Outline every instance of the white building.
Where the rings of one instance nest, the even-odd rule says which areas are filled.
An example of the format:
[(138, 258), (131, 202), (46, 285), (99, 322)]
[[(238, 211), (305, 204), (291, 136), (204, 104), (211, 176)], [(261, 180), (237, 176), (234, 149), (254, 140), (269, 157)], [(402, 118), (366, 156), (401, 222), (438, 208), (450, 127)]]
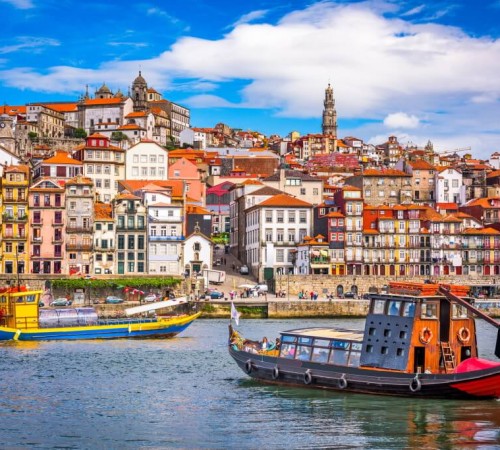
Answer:
[(154, 185), (147, 185), (142, 189), (142, 193), (148, 214), (148, 265), (150, 274), (159, 275), (181, 275), (184, 270), (181, 259), (182, 251), (182, 245), (184, 241), (183, 230), (184, 217), (182, 204), (172, 204), (171, 195), (171, 190)]
[(142, 141), (127, 150), (126, 155), (126, 172), (125, 176), (127, 180), (168, 180), (168, 151), (153, 141)]
[(131, 98), (127, 97), (114, 97), (110, 98), (105, 98), (85, 99), (78, 104), (79, 118), (79, 127), (84, 129), (90, 135), (96, 131), (99, 124), (99, 131), (104, 132), (107, 130), (115, 130), (125, 123), (125, 117), (133, 111), (133, 102)]
[(183, 249), (182, 261), (184, 265), (185, 273), (189, 275), (200, 273), (205, 269), (210, 269), (213, 264), (212, 252), (213, 243), (210, 238), (201, 233), (199, 226), (196, 226), (194, 232), (185, 239)]
[(447, 203), (452, 202), (461, 205), (465, 203), (466, 199), (466, 188), (463, 184), (463, 180), (462, 173), (457, 169), (449, 167), (443, 167), (436, 171), (435, 176), (435, 198), (437, 203)]
[(245, 244), (246, 260), (251, 272), (257, 276), (259, 280), (272, 278), (277, 274), (285, 274), (293, 270), (296, 256), (297, 246), (304, 238), (312, 233), (312, 215), (313, 205), (304, 201), (286, 194), (279, 194), (246, 209), (246, 229)]

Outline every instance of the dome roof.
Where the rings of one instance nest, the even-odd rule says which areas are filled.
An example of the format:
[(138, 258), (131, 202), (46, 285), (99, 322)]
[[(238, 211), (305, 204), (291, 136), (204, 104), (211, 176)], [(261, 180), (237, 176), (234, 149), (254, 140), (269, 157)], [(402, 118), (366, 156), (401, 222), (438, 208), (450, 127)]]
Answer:
[(102, 94), (107, 93), (111, 93), (111, 91), (108, 86), (104, 83), (103, 84), (99, 89), (97, 92), (97, 93)]
[(115, 98), (119, 98), (123, 97), (123, 94), (119, 88), (118, 90), (115, 94), (114, 96)]
[(133, 82), (133, 84), (147, 84), (145, 79), (142, 77), (141, 72), (140, 70), (138, 75)]

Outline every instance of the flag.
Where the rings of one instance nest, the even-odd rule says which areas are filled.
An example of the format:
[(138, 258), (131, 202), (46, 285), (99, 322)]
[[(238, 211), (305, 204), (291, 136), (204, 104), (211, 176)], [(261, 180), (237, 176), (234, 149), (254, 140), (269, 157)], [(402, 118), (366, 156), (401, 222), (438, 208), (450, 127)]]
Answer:
[(231, 304), (231, 319), (234, 319), (237, 326), (238, 324), (239, 326), (239, 319), (241, 315), (242, 314), (238, 312), (232, 301)]

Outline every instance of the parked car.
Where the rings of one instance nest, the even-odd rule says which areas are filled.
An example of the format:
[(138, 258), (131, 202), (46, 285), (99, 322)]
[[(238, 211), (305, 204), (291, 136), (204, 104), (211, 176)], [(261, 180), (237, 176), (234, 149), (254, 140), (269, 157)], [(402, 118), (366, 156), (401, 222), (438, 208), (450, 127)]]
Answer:
[(70, 306), (72, 302), (69, 300), (63, 297), (64, 298), (58, 298), (51, 302), (50, 305), (51, 306)]
[(123, 303), (124, 301), (123, 299), (116, 296), (109, 296), (107, 297), (106, 298), (105, 303), (110, 304), (116, 304)]
[(224, 293), (216, 290), (211, 290), (207, 292), (207, 295), (209, 295), (211, 299), (220, 299), (224, 297)]
[(249, 270), (248, 266), (244, 265), (242, 266), (241, 266), (239, 271), (241, 275), (247, 275), (249, 274)]
[(159, 298), (156, 294), (152, 293), (149, 293), (144, 299), (145, 302), (154, 302), (159, 300)]

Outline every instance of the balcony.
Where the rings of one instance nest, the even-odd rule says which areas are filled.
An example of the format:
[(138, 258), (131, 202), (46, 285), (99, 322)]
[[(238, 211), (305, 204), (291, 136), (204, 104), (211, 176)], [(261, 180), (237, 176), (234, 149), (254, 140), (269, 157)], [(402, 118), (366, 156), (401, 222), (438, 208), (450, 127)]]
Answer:
[(103, 253), (110, 252), (114, 252), (115, 250), (115, 246), (113, 245), (114, 246), (103, 247), (99, 245), (94, 245), (93, 251), (96, 252), (105, 252)]
[(93, 228), (88, 226), (86, 227), (82, 226), (68, 225), (66, 229), (66, 233), (93, 233)]
[(177, 241), (182, 241), (184, 240), (184, 236), (149, 236), (149, 241), (152, 242), (158, 242)]
[(328, 257), (312, 257), (310, 260), (310, 264), (330, 264), (330, 258)]
[(52, 240), (52, 244), (62, 244), (63, 242), (63, 237), (61, 236), (59, 237), (54, 237)]
[(122, 224), (118, 224), (116, 228), (117, 231), (143, 231), (146, 229), (145, 225), (141, 225), (127, 226)]
[(26, 222), (28, 218), (28, 217), (26, 214), (22, 215), (15, 215), (5, 214), (2, 216), (4, 222)]
[(4, 235), (4, 240), (26, 240), (27, 237), (25, 233), (21, 233), (23, 234), (8, 234)]
[(30, 223), (31, 226), (35, 226), (35, 227), (44, 225), (43, 224), (43, 219), (39, 218), (35, 219), (36, 218), (31, 218)]
[(64, 226), (64, 222), (61, 218), (60, 220), (52, 220), (52, 221), (51, 225), (54, 226)]
[(92, 251), (93, 246), (91, 245), (93, 244), (73, 243), (69, 243), (67, 244), (66, 245), (66, 250), (69, 251)]
[(41, 236), (37, 237), (33, 236), (31, 238), (31, 243), (38, 244), (42, 243), (43, 241), (43, 237)]

